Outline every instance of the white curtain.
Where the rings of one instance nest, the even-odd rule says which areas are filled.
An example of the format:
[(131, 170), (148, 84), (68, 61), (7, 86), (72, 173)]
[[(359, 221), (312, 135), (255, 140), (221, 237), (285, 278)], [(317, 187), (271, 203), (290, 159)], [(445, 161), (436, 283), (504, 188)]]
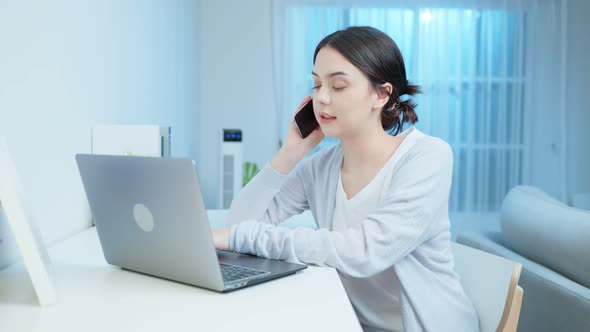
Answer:
[[(415, 126), (425, 133), (442, 138), (453, 146), (455, 162), (450, 210), (457, 212), (497, 211), (506, 192), (516, 184), (533, 184), (558, 197), (565, 198), (565, 88), (565, 4), (559, 0), (473, 1), (462, 0), (444, 1), (376, 1), (273, 1), (273, 37), (275, 86), (279, 124), (279, 137), (283, 137), (295, 107), (304, 96), (311, 93), (312, 81), (311, 76), (313, 51), (318, 42), (332, 32), (352, 25), (369, 25), (388, 33), (399, 46), (404, 57), (409, 81), (422, 86), (423, 94), (417, 97), (419, 122)], [(334, 143), (335, 139), (326, 139), (319, 148)]]

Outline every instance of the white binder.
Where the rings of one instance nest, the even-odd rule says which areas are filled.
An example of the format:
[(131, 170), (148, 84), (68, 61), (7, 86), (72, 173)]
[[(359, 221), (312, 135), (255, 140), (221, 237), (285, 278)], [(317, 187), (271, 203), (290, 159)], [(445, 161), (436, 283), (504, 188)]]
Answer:
[(149, 125), (100, 125), (92, 128), (91, 140), (92, 154), (123, 155), (146, 156), (159, 157), (170, 157), (170, 141), (171, 129), (169, 126)]

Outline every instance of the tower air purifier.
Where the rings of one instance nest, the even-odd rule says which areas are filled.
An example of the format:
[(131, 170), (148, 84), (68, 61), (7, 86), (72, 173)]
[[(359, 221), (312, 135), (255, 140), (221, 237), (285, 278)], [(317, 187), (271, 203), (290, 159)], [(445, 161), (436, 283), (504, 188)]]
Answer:
[(223, 129), (222, 134), (220, 161), (220, 172), (219, 203), (218, 207), (221, 209), (228, 209), (230, 206), (233, 199), (238, 193), (242, 187), (242, 176), (243, 172), (242, 167), (242, 131), (238, 129)]

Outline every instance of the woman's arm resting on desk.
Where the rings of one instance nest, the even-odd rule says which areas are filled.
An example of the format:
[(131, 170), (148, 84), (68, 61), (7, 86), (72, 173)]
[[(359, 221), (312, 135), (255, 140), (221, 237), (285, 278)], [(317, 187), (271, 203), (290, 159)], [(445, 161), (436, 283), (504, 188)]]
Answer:
[(266, 223), (277, 224), (291, 216), (302, 212), (308, 208), (307, 198), (297, 169), (293, 170), (290, 174), (286, 175), (279, 172), (272, 168), (272, 164), (267, 164), (239, 193), (233, 201), (229, 210), (226, 222), (226, 226), (231, 226), (239, 223), (245, 220), (255, 220)]
[(431, 226), (436, 214), (446, 210), (452, 174), (452, 153), (450, 147), (415, 156), (400, 168), (393, 181), (392, 188), (380, 206), (369, 214), (360, 227), (339, 231), (300, 229), (289, 229), (249, 220), (230, 227), (229, 246), (231, 250), (271, 258), (334, 267), (345, 274), (355, 277), (368, 277), (386, 269), (407, 255), (430, 236)]

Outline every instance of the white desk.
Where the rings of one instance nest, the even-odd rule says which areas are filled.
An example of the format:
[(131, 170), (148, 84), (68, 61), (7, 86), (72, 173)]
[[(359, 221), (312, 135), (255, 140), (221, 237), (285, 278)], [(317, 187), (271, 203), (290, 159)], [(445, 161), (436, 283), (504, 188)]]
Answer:
[(39, 331), (197, 331), (362, 331), (335, 270), (330, 268), (311, 267), (297, 274), (226, 294), (221, 294), (195, 287), (130, 272), (107, 264), (102, 253), (94, 227), (48, 249), (54, 266), (58, 303), (50, 307), (41, 308), (36, 305), (31, 285), (23, 268), (19, 265), (0, 271), (0, 332)]

